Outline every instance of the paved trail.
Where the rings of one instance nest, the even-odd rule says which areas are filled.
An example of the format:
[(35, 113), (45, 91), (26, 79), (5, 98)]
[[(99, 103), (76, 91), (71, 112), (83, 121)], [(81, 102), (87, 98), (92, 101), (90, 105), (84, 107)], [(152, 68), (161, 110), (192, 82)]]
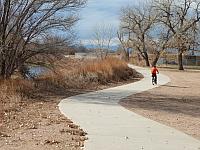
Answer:
[[(130, 67), (134, 68), (145, 76), (143, 80), (130, 84), (112, 88), (103, 90), (80, 95), (71, 97), (61, 101), (59, 105), (60, 111), (65, 115), (71, 119), (88, 133), (89, 140), (86, 141), (84, 150), (200, 150), (200, 141), (197, 140), (179, 131), (143, 117), (132, 112), (127, 110), (118, 104), (121, 99), (131, 95), (151, 89), (155, 87), (151, 85), (151, 77), (148, 69), (137, 67), (130, 65)], [(159, 78), (159, 85), (163, 85), (171, 81), (167, 76), (160, 74), (158, 78)]]

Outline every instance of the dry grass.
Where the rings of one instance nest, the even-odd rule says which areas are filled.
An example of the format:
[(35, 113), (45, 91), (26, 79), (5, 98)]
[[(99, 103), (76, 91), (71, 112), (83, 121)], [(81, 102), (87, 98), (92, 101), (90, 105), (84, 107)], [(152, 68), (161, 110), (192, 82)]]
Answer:
[[(61, 115), (57, 107), (58, 104), (63, 97), (67, 97), (83, 93), (87, 91), (105, 88), (118, 85), (115, 83), (121, 80), (120, 84), (124, 83), (124, 81), (138, 76), (138, 74), (128, 67), (125, 62), (123, 62), (115, 58), (111, 58), (104, 60), (78, 60), (72, 59), (68, 60), (64, 60), (57, 66), (55, 70), (41, 76), (34, 80), (26, 80), (18, 78), (5, 81), (0, 81), (0, 148), (3, 144), (5, 149), (11, 149), (16, 145), (21, 145), (27, 149), (26, 146), (29, 147), (36, 146), (36, 149), (45, 149), (46, 145), (41, 146), (37, 139), (47, 144), (50, 143), (48, 149), (55, 145), (50, 141), (59, 141), (55, 144), (64, 147), (60, 149), (66, 149), (66, 145), (70, 144), (69, 148), (79, 149), (81, 144), (85, 139), (84, 135), (82, 135), (82, 131), (78, 126), (75, 130), (71, 125), (75, 126), (72, 122)], [(5, 145), (9, 140), (10, 145)], [(73, 134), (76, 129), (77, 135)], [(15, 149), (21, 149), (21, 146)], [(68, 129), (71, 133), (68, 133)], [(25, 138), (22, 141), (21, 138)]]
[(4, 116), (6, 115), (7, 116), (18, 108), (22, 100), (26, 97), (28, 97), (31, 92), (33, 88), (33, 83), (30, 81), (18, 79), (11, 79), (9, 80), (1, 80), (0, 83), (0, 118), (0, 126), (3, 122), (2, 121)]
[[(0, 118), (2, 118), (5, 112), (5, 110), (9, 112), (17, 108), (20, 103), (23, 99), (35, 99), (39, 97), (35, 97), (39, 93), (43, 93), (46, 91), (54, 93), (60, 91), (64, 93), (64, 90), (69, 89), (84, 89), (88, 90), (93, 89), (93, 91), (95, 86), (98, 90), (98, 86), (105, 85), (109, 83), (124, 81), (139, 76), (136, 72), (128, 67), (126, 63), (116, 58), (109, 58), (102, 60), (89, 60), (91, 61), (76, 60), (72, 59), (63, 61), (59, 67), (53, 71), (39, 77), (34, 82), (30, 80), (25, 80), (17, 78), (18, 79), (12, 79), (4, 81), (2, 79), (0, 82)], [(0, 119), (0, 125), (2, 122)]]
[(104, 60), (98, 60), (88, 63), (84, 66), (79, 69), (79, 73), (86, 77), (96, 77), (98, 81), (99, 82), (104, 84), (105, 83), (114, 81), (119, 81), (126, 80), (130, 78), (130, 76), (133, 76), (134, 74), (133, 70), (128, 67), (126, 63), (126, 62), (120, 60), (116, 58), (108, 58)]
[(93, 87), (99, 85), (105, 85), (109, 83), (124, 81), (136, 77), (138, 77), (138, 75), (134, 70), (130, 69), (126, 63), (116, 58), (107, 58), (109, 59), (101, 60), (94, 60), (79, 62), (79, 65), (72, 66), (69, 64), (65, 65), (66, 61), (62, 67), (58, 67), (55, 71), (39, 77), (36, 81), (37, 81), (38, 87), (42, 87), (46, 89), (52, 90), (52, 87), (57, 88), (64, 87), (62, 88), (73, 89), (90, 89), (90, 87)]
[(145, 63), (144, 59), (140, 58), (139, 60), (138, 56), (134, 56), (136, 55), (132, 56), (131, 55), (130, 62), (130, 63), (135, 65), (145, 67)]

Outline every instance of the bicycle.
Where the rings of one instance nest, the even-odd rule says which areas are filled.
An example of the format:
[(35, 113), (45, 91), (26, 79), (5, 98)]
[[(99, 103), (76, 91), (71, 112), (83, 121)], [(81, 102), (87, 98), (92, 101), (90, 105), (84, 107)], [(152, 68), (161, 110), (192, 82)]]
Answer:
[(152, 85), (156, 84), (157, 86), (157, 76), (153, 76), (152, 74)]

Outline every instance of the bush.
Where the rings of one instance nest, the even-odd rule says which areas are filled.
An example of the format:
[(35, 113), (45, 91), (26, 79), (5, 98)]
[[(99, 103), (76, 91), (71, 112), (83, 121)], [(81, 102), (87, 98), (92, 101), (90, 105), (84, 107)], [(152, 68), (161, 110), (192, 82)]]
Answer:
[(134, 73), (132, 69), (130, 69), (126, 63), (126, 62), (120, 60), (116, 58), (109, 58), (102, 60), (98, 60), (91, 62), (88, 63), (84, 66), (79, 69), (80, 74), (83, 74), (83, 76), (92, 78), (93, 77), (97, 78), (98, 82), (102, 84), (104, 84), (108, 82), (119, 81), (126, 80), (130, 78), (131, 77), (133, 77)]
[(120, 60), (116, 58), (106, 58), (108, 59), (100, 60), (89, 60), (86, 62), (79, 62), (79, 65), (74, 65), (77, 67), (69, 67), (65, 65), (66, 68), (62, 67), (61, 68), (57, 68), (54, 72), (47, 73), (46, 75), (41, 76), (38, 78), (36, 80), (38, 87), (42, 87), (46, 89), (52, 90), (53, 88), (57, 88), (61, 87), (69, 89), (88, 89), (88, 88), (96, 86), (100, 84), (104, 84), (126, 80), (137, 76), (136, 72), (127, 66), (126, 62)]

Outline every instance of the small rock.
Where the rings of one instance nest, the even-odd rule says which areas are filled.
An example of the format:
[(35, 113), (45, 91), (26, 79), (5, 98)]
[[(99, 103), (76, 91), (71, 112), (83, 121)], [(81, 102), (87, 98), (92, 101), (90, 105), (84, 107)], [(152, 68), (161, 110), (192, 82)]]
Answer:
[(128, 140), (130, 138), (126, 136), (125, 135), (125, 139)]
[(1, 133), (0, 131), (0, 136), (3, 137), (11, 137), (11, 136), (4, 133)]

